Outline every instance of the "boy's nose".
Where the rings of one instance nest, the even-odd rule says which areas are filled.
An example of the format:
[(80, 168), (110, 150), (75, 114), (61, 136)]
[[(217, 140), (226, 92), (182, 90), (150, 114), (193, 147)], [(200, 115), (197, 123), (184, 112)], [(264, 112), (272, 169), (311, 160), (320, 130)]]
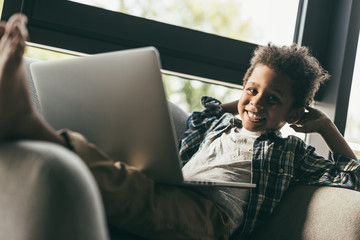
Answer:
[(251, 99), (251, 103), (254, 107), (258, 108), (263, 109), (265, 105), (264, 97), (262, 95), (259, 95), (255, 96)]

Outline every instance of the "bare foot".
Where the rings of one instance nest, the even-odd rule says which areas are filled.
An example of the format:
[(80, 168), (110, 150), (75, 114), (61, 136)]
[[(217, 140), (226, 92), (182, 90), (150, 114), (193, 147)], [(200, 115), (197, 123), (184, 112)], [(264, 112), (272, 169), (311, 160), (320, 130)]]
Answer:
[(27, 37), (27, 33), (25, 25), (26, 23), (26, 17), (17, 14), (11, 17), (7, 23), (2, 22), (0, 27), (2, 35), (0, 41), (0, 138), (2, 140), (13, 137), (15, 135), (15, 131), (19, 124), (19, 120), (30, 113), (32, 109), (28, 92), (25, 72), (22, 58), (25, 47), (25, 42)]
[(3, 141), (23, 138), (50, 141), (63, 144), (63, 139), (57, 135), (53, 129), (42, 119), (34, 109), (29, 96), (27, 75), (23, 61), (23, 56), (28, 33), (26, 28), (27, 18), (20, 14), (16, 14), (11, 17), (7, 23), (0, 23), (0, 141)]

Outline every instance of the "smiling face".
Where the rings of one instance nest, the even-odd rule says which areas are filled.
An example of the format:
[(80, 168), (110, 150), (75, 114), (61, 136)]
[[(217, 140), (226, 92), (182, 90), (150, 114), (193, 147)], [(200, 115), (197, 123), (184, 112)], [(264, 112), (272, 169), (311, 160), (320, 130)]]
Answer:
[(293, 108), (294, 99), (292, 95), (293, 91), (293, 80), (282, 74), (278, 74), (266, 65), (259, 64), (254, 69), (244, 88), (243, 92), (238, 103), (238, 111), (242, 120), (243, 126), (248, 130), (254, 132), (269, 130), (278, 130), (285, 125), (286, 122), (292, 123), (298, 120), (302, 114), (301, 109)]

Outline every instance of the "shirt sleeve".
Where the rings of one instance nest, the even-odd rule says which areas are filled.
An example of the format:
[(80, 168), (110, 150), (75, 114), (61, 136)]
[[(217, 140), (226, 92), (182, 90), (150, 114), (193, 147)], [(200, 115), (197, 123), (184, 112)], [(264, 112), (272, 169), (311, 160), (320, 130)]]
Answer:
[(179, 153), (183, 165), (185, 165), (190, 158), (197, 152), (202, 141), (209, 131), (211, 131), (221, 117), (225, 112), (221, 106), (221, 102), (214, 98), (206, 96), (201, 97), (201, 102), (205, 109), (202, 111), (196, 111), (192, 113), (189, 117), (187, 122), (188, 128), (180, 140), (180, 149)]
[(307, 146), (305, 150), (303, 157), (300, 162), (299, 170), (300, 176), (300, 182), (310, 184), (323, 185), (343, 187), (352, 189), (356, 190), (360, 190), (360, 180), (359, 176), (360, 170), (360, 163), (358, 160), (349, 158), (348, 157), (336, 154), (331, 154), (329, 160), (317, 154), (312, 146)]

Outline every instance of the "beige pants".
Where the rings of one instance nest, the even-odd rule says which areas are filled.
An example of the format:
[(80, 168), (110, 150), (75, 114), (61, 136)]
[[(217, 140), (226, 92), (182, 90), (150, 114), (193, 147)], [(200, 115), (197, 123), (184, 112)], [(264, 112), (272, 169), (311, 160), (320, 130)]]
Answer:
[(154, 181), (135, 169), (121, 162), (115, 162), (111, 160), (102, 152), (92, 144), (87, 141), (83, 136), (77, 133), (65, 130), (65, 134), (67, 135), (74, 150), (89, 167), (99, 185), (109, 223), (119, 228), (139, 235), (148, 239), (228, 239), (230, 230), (234, 225), (233, 221), (218, 207), (211, 201), (191, 190), (186, 188), (178, 187), (155, 183)]

